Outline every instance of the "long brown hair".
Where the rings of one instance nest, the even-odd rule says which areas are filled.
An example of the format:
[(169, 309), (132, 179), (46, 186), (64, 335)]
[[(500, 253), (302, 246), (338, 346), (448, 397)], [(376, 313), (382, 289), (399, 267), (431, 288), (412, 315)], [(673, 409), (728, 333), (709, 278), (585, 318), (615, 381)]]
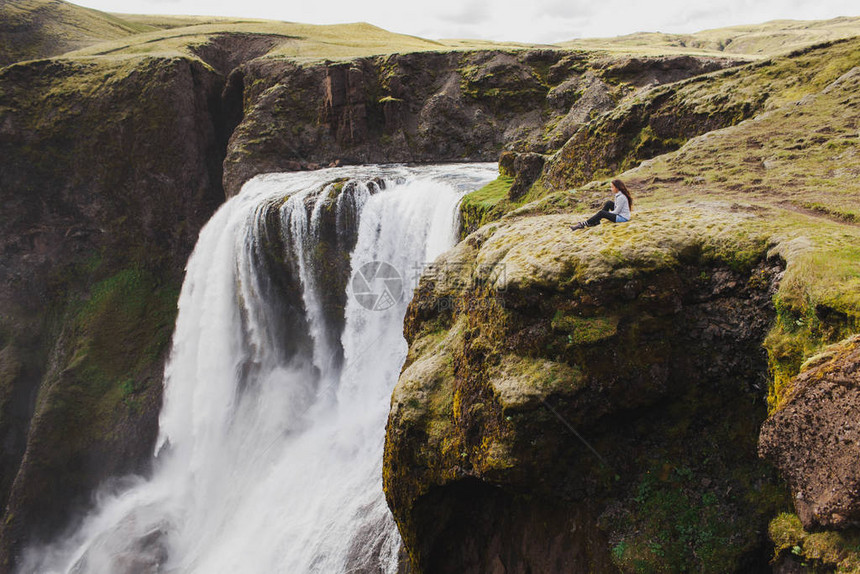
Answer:
[(633, 205), (633, 201), (629, 191), (624, 183), (619, 179), (615, 179), (611, 182), (614, 187), (623, 194), (627, 198), (630, 209), (632, 209)]

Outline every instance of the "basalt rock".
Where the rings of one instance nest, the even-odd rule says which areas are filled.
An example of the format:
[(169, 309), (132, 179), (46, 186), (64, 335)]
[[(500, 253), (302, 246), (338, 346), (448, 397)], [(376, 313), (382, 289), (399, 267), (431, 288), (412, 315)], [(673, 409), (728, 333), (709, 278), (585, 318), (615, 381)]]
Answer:
[(762, 382), (768, 360), (760, 346), (773, 319), (772, 297), (782, 264), (766, 258), (766, 244), (754, 241), (743, 264), (731, 256), (748, 248), (727, 245), (707, 231), (653, 238), (646, 227), (605, 226), (582, 235), (570, 233), (571, 216), (533, 216), (505, 219), (479, 229), (441, 259), (421, 281), (406, 317), (405, 333), (411, 347), (394, 394), (387, 429), (384, 468), (384, 489), (416, 572), (636, 571), (643, 563), (657, 571), (756, 571), (767, 565), (767, 521), (786, 499), (775, 472), (756, 455), (757, 426), (767, 417)]
[(4, 215), (0, 221), (0, 439), (3, 445), (0, 478), (0, 504), (5, 508), (0, 526), (0, 572), (10, 571), (17, 553), (26, 543), (47, 539), (66, 527), (76, 512), (89, 506), (92, 491), (110, 476), (146, 472), (157, 432), (163, 362), (170, 342), (183, 268), (200, 229), (223, 199), (221, 168), (228, 127), (221, 97), (224, 79), (199, 61), (186, 58), (141, 57), (107, 61), (39, 61), (13, 65), (0, 71), (0, 201)]
[(510, 170), (506, 169), (506, 173), (513, 174), (514, 180), (508, 192), (508, 198), (513, 201), (516, 201), (526, 193), (534, 182), (540, 175), (546, 159), (543, 155), (535, 153), (521, 153), (515, 155), (511, 163)]
[[(542, 153), (559, 146), (576, 127), (630, 95), (646, 75), (649, 82), (658, 83), (738, 64), (737, 60), (706, 58), (647, 58), (638, 60), (636, 69), (617, 71), (606, 58), (591, 64), (592, 56), (559, 50), (492, 51), (415, 53), (353, 59), (346, 62), (302, 63), (262, 58), (245, 63), (232, 72), (244, 80), (244, 117), (231, 139), (226, 159), (224, 184), (228, 195), (236, 194), (246, 180), (261, 172), (308, 169), (338, 161), (345, 164), (393, 162), (494, 161), (503, 148)], [(564, 126), (547, 139), (544, 132), (564, 118)], [(600, 74), (614, 75), (605, 82), (597, 78)]]
[(791, 393), (782, 406), (768, 418), (762, 428), (759, 445), (761, 454), (774, 462), (791, 487), (797, 514), (806, 529), (839, 529), (860, 525), (860, 426), (856, 415), (860, 406), (860, 338), (856, 336), (832, 347), (810, 360), (793, 382)]

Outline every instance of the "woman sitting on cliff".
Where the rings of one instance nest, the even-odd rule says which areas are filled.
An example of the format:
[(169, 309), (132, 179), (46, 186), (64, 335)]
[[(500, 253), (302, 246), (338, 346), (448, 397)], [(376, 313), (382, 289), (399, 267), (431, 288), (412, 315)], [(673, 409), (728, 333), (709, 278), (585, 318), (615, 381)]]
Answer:
[(589, 219), (578, 223), (571, 227), (572, 230), (576, 230), (596, 226), (600, 224), (601, 219), (606, 219), (614, 223), (620, 223), (629, 221), (631, 217), (632, 199), (628, 190), (624, 183), (620, 179), (616, 179), (611, 182), (611, 189), (615, 194), (614, 201), (607, 201), (604, 205), (602, 209)]

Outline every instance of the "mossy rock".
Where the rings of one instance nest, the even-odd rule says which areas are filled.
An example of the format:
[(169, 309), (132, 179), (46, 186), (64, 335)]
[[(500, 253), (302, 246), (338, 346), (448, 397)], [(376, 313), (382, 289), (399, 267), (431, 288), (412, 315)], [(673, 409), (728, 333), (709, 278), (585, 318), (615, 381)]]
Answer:
[[(444, 507), (447, 491), (453, 499), (466, 478), (505, 492), (510, 510), (524, 492), (540, 509), (547, 503), (598, 522), (607, 539), (592, 538), (592, 552), (576, 554), (583, 564), (603, 551), (621, 571), (750, 571), (766, 567), (771, 557), (762, 535), (769, 520), (791, 508), (790, 492), (771, 466), (757, 457), (757, 435), (768, 413), (767, 398), (792, 393), (774, 380), (790, 378), (828, 343), (854, 333), (858, 329), (857, 230), (847, 217), (860, 192), (856, 185), (857, 153), (844, 141), (853, 132), (859, 73), (848, 71), (858, 48), (854, 40), (815, 48), (778, 60), (657, 89), (642, 100), (607, 115), (644, 152), (654, 138), (672, 138), (671, 126), (647, 110), (676, 100), (694, 115), (715, 110), (733, 124), (761, 104), (748, 93), (714, 93), (751, 80), (754, 85), (787, 82), (810, 95), (797, 104), (771, 98), (764, 116), (665, 147), (681, 147), (620, 175), (633, 191), (634, 210), (631, 222), (578, 231), (569, 228), (606, 200), (605, 182), (596, 181), (567, 192), (548, 185), (527, 196), (528, 203), (495, 215), (442, 258), (443, 273), (424, 277), (407, 314), (406, 337), (413, 345), (428, 333), (457, 329), (457, 338), (441, 335), (454, 366), (435, 371), (434, 386), (454, 395), (452, 409), (440, 412), (432, 445), (445, 444), (445, 457), (428, 455), (438, 452), (408, 420), (391, 417), (387, 432), (384, 489), (418, 572), (435, 563), (437, 548), (464, 548), (463, 539), (445, 541), (440, 516), (427, 514), (429, 502)], [(535, 560), (526, 548), (518, 558), (501, 553), (484, 557), (515, 569)], [(425, 387), (417, 374), (397, 402), (408, 402)], [(561, 153), (551, 160), (565, 169), (580, 169)], [(593, 156), (610, 177), (619, 167)], [(412, 361), (424, 361), (429, 348), (416, 348)], [(803, 86), (790, 78), (799, 75), (809, 80)], [(422, 426), (434, 418), (428, 407)], [(811, 202), (833, 208), (810, 209)]]

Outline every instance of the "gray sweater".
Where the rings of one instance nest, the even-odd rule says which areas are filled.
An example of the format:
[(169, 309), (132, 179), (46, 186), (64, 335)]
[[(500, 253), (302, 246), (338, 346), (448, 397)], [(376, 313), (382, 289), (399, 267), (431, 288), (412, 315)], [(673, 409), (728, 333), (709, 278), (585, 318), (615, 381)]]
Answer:
[(614, 202), (615, 208), (610, 212), (625, 218), (630, 221), (631, 215), (629, 203), (626, 196), (623, 193), (619, 192), (615, 195)]

